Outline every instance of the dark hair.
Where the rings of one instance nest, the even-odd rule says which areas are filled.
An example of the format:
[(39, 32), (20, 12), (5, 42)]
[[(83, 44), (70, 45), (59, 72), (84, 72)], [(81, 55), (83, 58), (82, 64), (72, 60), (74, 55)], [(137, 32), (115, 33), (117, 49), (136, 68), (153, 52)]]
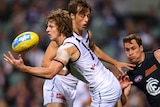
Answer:
[(137, 43), (140, 47), (142, 45), (142, 41), (139, 35), (135, 33), (136, 34), (131, 34), (127, 36), (124, 38), (123, 39), (123, 44), (127, 43), (127, 42), (131, 43), (131, 40), (136, 40)]
[(55, 22), (57, 26), (58, 31), (62, 33), (67, 37), (71, 36), (73, 31), (72, 25), (72, 21), (68, 13), (68, 11), (60, 9), (56, 9), (58, 10), (52, 10), (48, 15), (46, 18), (46, 19), (47, 24), (49, 21), (55, 21)]
[(68, 11), (70, 15), (72, 12), (75, 16), (78, 12), (80, 14), (84, 14), (87, 10), (88, 9), (91, 11), (92, 10), (90, 5), (85, 1), (87, 0), (73, 0), (69, 3), (68, 7)]

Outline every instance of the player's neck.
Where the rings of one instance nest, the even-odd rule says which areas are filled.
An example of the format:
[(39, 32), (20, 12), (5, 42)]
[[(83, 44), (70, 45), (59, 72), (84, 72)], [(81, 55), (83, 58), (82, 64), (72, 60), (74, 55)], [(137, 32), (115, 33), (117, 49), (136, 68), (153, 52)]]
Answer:
[(56, 41), (55, 39), (56, 42), (59, 46), (63, 44), (63, 41), (67, 38), (64, 36), (60, 36), (59, 39), (58, 37)]
[(81, 36), (82, 34), (82, 30), (77, 29), (79, 28), (74, 27), (73, 30), (78, 36)]
[(142, 53), (141, 54), (140, 60), (138, 64), (142, 63), (144, 61), (145, 57), (145, 53), (144, 52)]

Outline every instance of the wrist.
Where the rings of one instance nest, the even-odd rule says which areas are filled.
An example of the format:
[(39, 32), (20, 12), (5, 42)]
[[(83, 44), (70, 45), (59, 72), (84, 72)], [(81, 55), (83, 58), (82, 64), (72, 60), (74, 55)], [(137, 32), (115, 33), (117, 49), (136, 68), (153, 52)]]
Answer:
[(23, 66), (22, 65), (20, 69), (22, 72), (29, 73), (31, 68), (31, 67), (24, 65)]
[(117, 66), (118, 65), (118, 61), (117, 60), (113, 60), (113, 62), (112, 62), (114, 66)]

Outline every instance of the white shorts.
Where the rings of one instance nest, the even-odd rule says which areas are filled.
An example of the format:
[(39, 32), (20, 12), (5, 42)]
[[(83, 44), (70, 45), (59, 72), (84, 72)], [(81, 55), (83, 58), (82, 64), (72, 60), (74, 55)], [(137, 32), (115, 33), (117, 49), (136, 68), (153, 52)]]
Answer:
[(91, 106), (94, 107), (115, 107), (115, 105), (120, 98), (121, 94), (120, 93), (116, 95), (118, 96), (113, 99), (109, 99), (108, 96), (112, 96), (110, 95), (107, 96), (106, 92), (104, 93), (105, 92), (100, 92), (96, 94), (98, 95), (93, 97), (92, 95), (92, 99)]
[(68, 87), (62, 86), (62, 85), (59, 79), (55, 77), (51, 80), (45, 80), (43, 87), (43, 92), (44, 106), (48, 104), (48, 103), (52, 103), (56, 102), (59, 103), (63, 103), (67, 106), (65, 107), (73, 107), (73, 103), (76, 95), (76, 90), (72, 89)]
[(114, 107), (117, 101), (121, 99), (120, 98), (122, 93), (121, 87), (118, 80), (114, 79), (113, 78), (112, 84), (111, 82), (110, 86), (105, 85), (107, 84), (103, 84), (103, 86), (98, 90), (100, 91), (95, 91), (91, 92), (92, 99), (91, 106), (96, 107)]

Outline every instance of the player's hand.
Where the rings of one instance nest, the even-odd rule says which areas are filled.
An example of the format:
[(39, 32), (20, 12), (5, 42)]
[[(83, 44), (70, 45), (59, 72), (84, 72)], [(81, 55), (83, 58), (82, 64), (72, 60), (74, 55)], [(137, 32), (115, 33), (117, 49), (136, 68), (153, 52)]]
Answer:
[(119, 74), (117, 77), (117, 78), (119, 81), (122, 89), (124, 89), (133, 84), (133, 83), (134, 82), (130, 81), (129, 76), (124, 73), (125, 74)]
[(7, 54), (3, 54), (4, 58), (5, 61), (12, 65), (16, 68), (20, 70), (22, 69), (24, 65), (24, 60), (23, 62), (22, 55), (20, 54), (18, 55), (18, 59), (15, 59), (15, 58), (11, 52), (9, 50), (8, 52), (8, 56)]
[(129, 70), (133, 70), (133, 69), (136, 65), (123, 62), (117, 62), (115, 65), (116, 68), (123, 74), (124, 74), (124, 71), (121, 69), (125, 68)]

